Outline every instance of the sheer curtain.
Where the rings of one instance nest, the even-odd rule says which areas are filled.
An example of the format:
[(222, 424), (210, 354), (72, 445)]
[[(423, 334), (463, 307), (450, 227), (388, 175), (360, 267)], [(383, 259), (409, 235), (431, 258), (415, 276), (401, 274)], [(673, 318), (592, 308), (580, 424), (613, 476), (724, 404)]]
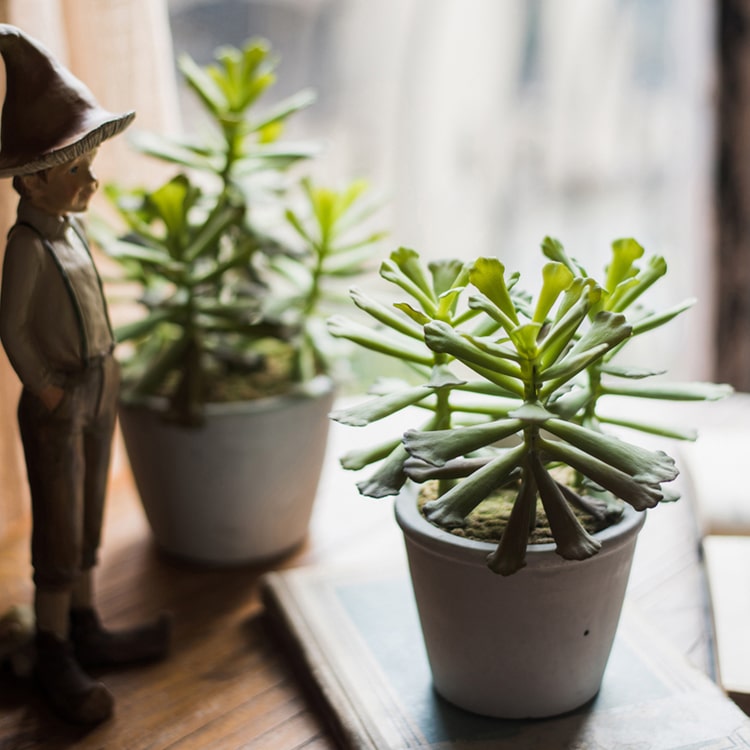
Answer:
[[(0, 22), (16, 25), (42, 42), (88, 86), (102, 105), (112, 111), (137, 110), (137, 127), (163, 130), (176, 128), (178, 123), (171, 37), (165, 0), (0, 0)], [(20, 387), (3, 351), (0, 355), (0, 538), (10, 525), (24, 515), (28, 508), (24, 463), (17, 430), (15, 413)], [(97, 159), (97, 174), (102, 182), (113, 179), (146, 181), (153, 167), (147, 160), (134, 157), (124, 137), (104, 143)], [(6, 179), (0, 182), (0, 236), (4, 237), (14, 220), (17, 197)]]
[(429, 257), (495, 255), (522, 271), (529, 287), (536, 286), (542, 258), (538, 246), (545, 233), (555, 236), (593, 273), (606, 263), (612, 239), (634, 235), (650, 253), (664, 254), (669, 264), (665, 306), (695, 295), (701, 304), (683, 316), (661, 341), (657, 332), (643, 339), (642, 358), (656, 348), (675, 377), (708, 377), (711, 373), (711, 175), (713, 152), (713, 4), (704, 0), (323, 0), (170, 0), (175, 45), (206, 63), (219, 43), (239, 44), (250, 35), (267, 35), (282, 58), (278, 73), (280, 95), (310, 84), (318, 90), (318, 103), (294, 121), (294, 135), (321, 138), (329, 147), (314, 168), (321, 178), (336, 183), (355, 176), (366, 177), (387, 195), (392, 245), (408, 244)]

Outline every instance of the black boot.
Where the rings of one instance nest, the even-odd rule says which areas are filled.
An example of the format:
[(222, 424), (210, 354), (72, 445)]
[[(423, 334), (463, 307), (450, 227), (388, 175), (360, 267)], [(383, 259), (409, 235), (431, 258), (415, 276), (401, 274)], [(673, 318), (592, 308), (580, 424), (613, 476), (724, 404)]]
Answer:
[(103, 627), (95, 611), (90, 608), (76, 608), (71, 611), (70, 619), (71, 627), (71, 639), (77, 659), (86, 666), (124, 666), (135, 663), (156, 660), (165, 656), (168, 650), (171, 625), (170, 618), (164, 614), (154, 622), (130, 629), (118, 631), (109, 631)]
[(83, 671), (75, 658), (70, 644), (62, 641), (50, 633), (38, 632), (36, 636), (36, 646), (35, 677), (46, 698), (55, 711), (66, 721), (78, 724), (96, 725), (111, 717), (114, 707), (114, 701), (111, 694), (103, 684), (93, 679)]

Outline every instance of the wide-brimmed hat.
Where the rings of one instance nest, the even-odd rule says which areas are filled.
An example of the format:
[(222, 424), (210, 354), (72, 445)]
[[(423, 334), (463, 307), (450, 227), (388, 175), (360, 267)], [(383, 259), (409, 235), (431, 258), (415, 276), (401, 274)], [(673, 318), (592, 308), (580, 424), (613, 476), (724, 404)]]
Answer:
[(87, 87), (56, 60), (45, 47), (14, 26), (0, 23), (0, 51), (6, 68), (6, 93), (0, 121), (0, 177), (29, 174), (70, 161), (95, 148), (104, 141), (123, 131), (133, 120), (135, 112), (115, 114), (100, 107)]

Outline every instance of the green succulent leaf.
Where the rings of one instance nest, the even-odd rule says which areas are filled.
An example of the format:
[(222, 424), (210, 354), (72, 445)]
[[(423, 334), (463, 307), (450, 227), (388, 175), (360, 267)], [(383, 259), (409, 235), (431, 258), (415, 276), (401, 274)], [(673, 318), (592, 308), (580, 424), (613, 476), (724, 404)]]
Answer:
[(634, 383), (619, 383), (609, 382), (602, 385), (602, 392), (605, 394), (654, 399), (682, 401), (715, 401), (725, 398), (733, 392), (733, 388), (727, 384), (718, 384), (707, 382), (673, 383), (659, 381), (650, 384)]
[(633, 445), (614, 436), (595, 431), (563, 420), (551, 418), (545, 424), (545, 429), (589, 454), (628, 474), (640, 483), (657, 484), (674, 480), (679, 473), (672, 458), (662, 451), (653, 451)]
[(328, 319), (328, 331), (334, 336), (350, 340), (368, 349), (410, 362), (429, 366), (433, 365), (433, 357), (416, 351), (406, 343), (397, 340), (386, 332), (378, 332), (349, 320), (339, 315), (335, 315)]
[(574, 275), (586, 277), (588, 275), (580, 264), (576, 261), (568, 256), (561, 242), (548, 236), (544, 238), (541, 246), (543, 254), (550, 260), (564, 264)]
[(468, 281), (469, 273), (469, 267), (459, 260), (452, 259), (430, 262), (428, 266), (432, 279), (432, 288), (438, 297), (457, 287), (463, 288)]
[(425, 504), (424, 511), (427, 518), (434, 523), (448, 527), (461, 525), (465, 517), (496, 488), (502, 484), (521, 463), (525, 454), (525, 446), (521, 445), (506, 451), (454, 486), (440, 497)]
[(191, 263), (211, 250), (216, 251), (220, 237), (225, 233), (228, 228), (240, 222), (245, 212), (244, 206), (219, 206), (212, 214), (191, 241), (184, 251), (185, 262)]
[(497, 548), (488, 558), (488, 567), (494, 572), (504, 576), (512, 575), (526, 565), (526, 548), (530, 533), (531, 521), (536, 515), (536, 506), (537, 488), (531, 471), (526, 471), (520, 490), (512, 508), (507, 524)]
[(513, 322), (515, 328), (519, 323), (514, 304), (505, 281), (505, 266), (495, 257), (483, 257), (476, 260), (470, 270), (470, 282), (503, 313), (503, 315)]
[(221, 88), (210, 75), (187, 54), (182, 54), (178, 60), (178, 66), (188, 85), (198, 96), (207, 108), (213, 115), (218, 116), (227, 109), (227, 99)]
[(691, 298), (667, 310), (649, 314), (633, 323), (633, 336), (639, 335), (662, 326), (669, 322), (693, 306), (696, 300)]
[(479, 425), (463, 427), (453, 429), (425, 431), (409, 430), (403, 435), (403, 442), (410, 455), (436, 466), (442, 466), (450, 459), (471, 453), (512, 435), (519, 431), (524, 423), (519, 419), (508, 419)]
[[(493, 302), (489, 298), (482, 294), (469, 296), (468, 303), (470, 310), (475, 312), (480, 311), (485, 313), (508, 333), (517, 327), (517, 320), (509, 317)], [(478, 331), (475, 335), (480, 335)]]
[(612, 293), (621, 282), (634, 276), (637, 271), (633, 266), (636, 260), (642, 257), (644, 253), (644, 249), (638, 242), (631, 238), (616, 239), (612, 244), (612, 259), (607, 270), (607, 276), (605, 284), (607, 290)]
[(404, 469), (409, 479), (417, 483), (423, 483), (429, 480), (449, 480), (462, 479), (474, 473), (490, 462), (491, 457), (483, 456), (479, 457), (453, 459), (438, 467), (427, 463), (419, 459), (411, 457), (404, 463)]
[(596, 348), (601, 344), (606, 344), (608, 348), (612, 348), (630, 336), (632, 332), (632, 327), (623, 314), (606, 311), (600, 311), (595, 316), (591, 326), (575, 344), (569, 354), (575, 355), (581, 352)]
[(155, 310), (144, 317), (138, 320), (118, 326), (115, 331), (115, 337), (118, 342), (122, 342), (143, 337), (149, 335), (159, 326), (164, 323), (173, 319), (175, 313), (171, 310)]
[(332, 420), (351, 426), (364, 426), (381, 419), (425, 399), (434, 393), (434, 389), (424, 386), (418, 386), (407, 390), (383, 395), (353, 406), (335, 410), (330, 414)]
[(448, 353), (459, 359), (473, 369), (477, 366), (483, 369), (486, 377), (488, 372), (493, 374), (488, 378), (522, 397), (523, 388), (518, 379), (521, 371), (515, 363), (509, 362), (500, 357), (490, 355), (484, 352), (471, 342), (454, 331), (448, 324), (441, 321), (433, 321), (425, 326), (425, 341), (430, 348), (439, 353)]
[(611, 363), (603, 363), (600, 367), (601, 372), (615, 377), (635, 380), (639, 380), (655, 376), (663, 375), (667, 371), (658, 369), (627, 366), (622, 366)]
[(562, 263), (553, 262), (545, 265), (542, 271), (543, 279), (542, 287), (538, 295), (536, 308), (533, 317), (533, 322), (540, 324), (544, 323), (550, 311), (557, 301), (559, 297), (573, 282), (574, 274)]
[(577, 508), (587, 514), (603, 527), (607, 527), (620, 521), (624, 513), (624, 505), (610, 495), (611, 501), (607, 502), (603, 498), (584, 493), (579, 494), (565, 484), (557, 482), (558, 488), (571, 507)]
[(377, 445), (368, 447), (363, 449), (353, 450), (346, 453), (340, 458), (340, 463), (343, 468), (349, 470), (360, 470), (371, 464), (384, 459), (390, 455), (395, 449), (401, 445), (401, 440), (396, 438)]
[(418, 253), (412, 249), (401, 247), (392, 253), (390, 258), (393, 263), (409, 281), (419, 289), (422, 294), (428, 298), (434, 303), (436, 300), (436, 296), (430, 282), (430, 277), (422, 262)]
[(541, 323), (531, 322), (520, 325), (509, 332), (511, 340), (518, 351), (521, 357), (530, 361), (536, 359), (539, 351), (537, 342), (541, 328)]
[(560, 361), (543, 370), (539, 374), (539, 379), (549, 384), (541, 391), (541, 395), (547, 395), (553, 392), (562, 385), (570, 381), (579, 373), (595, 362), (602, 359), (610, 347), (604, 342), (587, 350), (576, 352), (572, 351)]
[(590, 558), (600, 550), (602, 544), (590, 535), (581, 525), (567, 503), (557, 484), (549, 474), (536, 453), (532, 453), (530, 457), (531, 466), (539, 493), (556, 545), (556, 552), (565, 559), (582, 560)]
[(564, 462), (616, 496), (633, 506), (637, 510), (655, 507), (663, 497), (660, 487), (639, 482), (624, 472), (570, 445), (563, 442), (540, 439), (540, 446), (551, 458)]
[(404, 464), (407, 459), (408, 455), (403, 446), (399, 443), (390, 454), (370, 477), (357, 483), (357, 487), (361, 495), (377, 498), (381, 498), (398, 494), (406, 481), (407, 477), (404, 471)]
[(283, 122), (295, 113), (308, 107), (315, 102), (317, 95), (315, 91), (311, 89), (303, 89), (279, 103), (264, 115), (264, 117), (253, 122), (253, 130), (262, 130), (270, 126)]
[(634, 420), (597, 415), (597, 418), (600, 423), (623, 427), (647, 434), (651, 434), (670, 439), (678, 440), (693, 441), (697, 440), (698, 434), (695, 429), (660, 425)]
[(607, 303), (607, 308), (614, 311), (623, 311), (633, 305), (636, 300), (667, 272), (667, 265), (665, 259), (660, 256), (652, 256), (648, 261), (647, 265), (628, 285), (620, 284)]
[[(367, 295), (357, 287), (353, 287), (350, 291), (350, 295), (356, 306), (371, 316), (379, 322), (393, 330), (415, 339), (422, 341), (424, 336), (422, 327), (429, 319), (408, 307), (405, 303), (393, 305), (410, 316), (406, 318), (397, 314), (391, 309)], [(417, 325), (413, 324), (410, 320), (415, 320)]]
[(582, 293), (579, 298), (571, 305), (563, 316), (557, 320), (545, 336), (539, 347), (539, 359), (542, 370), (555, 363), (574, 338), (587, 315), (590, 308), (589, 296)]
[(221, 170), (223, 162), (222, 154), (217, 150), (211, 149), (187, 139), (141, 131), (136, 131), (130, 135), (129, 140), (133, 147), (143, 154), (190, 169), (212, 172), (217, 172)]

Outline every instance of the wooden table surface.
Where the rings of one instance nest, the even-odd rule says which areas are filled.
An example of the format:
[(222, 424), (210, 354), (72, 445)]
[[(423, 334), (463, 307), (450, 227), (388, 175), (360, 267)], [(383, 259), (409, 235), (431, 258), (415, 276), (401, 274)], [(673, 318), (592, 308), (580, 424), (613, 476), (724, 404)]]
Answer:
[[(335, 745), (302, 689), (264, 619), (257, 585), (266, 568), (243, 567), (226, 570), (195, 568), (165, 557), (154, 548), (119, 442), (113, 466), (103, 548), (97, 575), (98, 604), (105, 623), (114, 626), (142, 621), (165, 609), (174, 615), (173, 654), (163, 663), (101, 675), (117, 700), (114, 719), (88, 732), (57, 721), (30, 687), (8, 674), (0, 675), (0, 750), (75, 748), (85, 750), (164, 750), (168, 749), (323, 750)], [(702, 569), (699, 561), (697, 537), (689, 502), (685, 501), (652, 510), (640, 538), (629, 590), (630, 601), (699, 668), (711, 673), (710, 633)], [(334, 425), (309, 538), (302, 548), (274, 568), (320, 563), (353, 563), (365, 557), (387, 558), (389, 549), (402, 543), (388, 502), (360, 498), (351, 474), (338, 469), (337, 458), (346, 448), (369, 440), (363, 432)], [(0, 545), (0, 608), (32, 601), (28, 554), (28, 525), (22, 523)]]

